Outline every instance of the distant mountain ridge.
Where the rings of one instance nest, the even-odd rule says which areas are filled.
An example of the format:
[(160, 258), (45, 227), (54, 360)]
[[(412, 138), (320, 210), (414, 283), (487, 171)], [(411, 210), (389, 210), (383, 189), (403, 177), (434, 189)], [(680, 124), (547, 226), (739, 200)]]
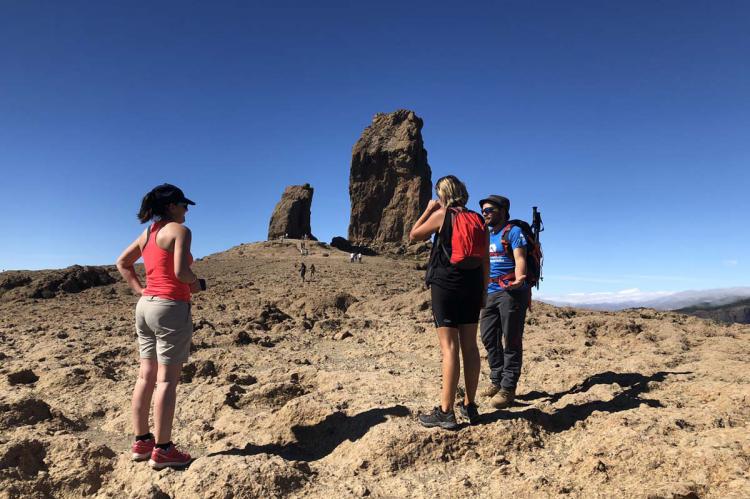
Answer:
[(707, 306), (693, 306), (675, 310), (677, 312), (727, 323), (737, 323), (750, 324), (750, 299), (745, 299), (725, 305)]
[(539, 300), (558, 306), (570, 306), (597, 310), (614, 311), (637, 307), (652, 308), (659, 310), (672, 310), (679, 311), (683, 309), (708, 310), (720, 307), (731, 307), (744, 300), (750, 300), (750, 287), (735, 287), (704, 290), (693, 290), (663, 294), (650, 297), (608, 294), (600, 296), (593, 295), (576, 297), (568, 299), (564, 297), (543, 297)]

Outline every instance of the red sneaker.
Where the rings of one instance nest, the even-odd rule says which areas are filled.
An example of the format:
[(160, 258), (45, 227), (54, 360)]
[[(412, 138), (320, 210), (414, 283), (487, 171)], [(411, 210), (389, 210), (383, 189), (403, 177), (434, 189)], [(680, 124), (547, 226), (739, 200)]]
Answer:
[(134, 461), (141, 461), (149, 459), (151, 455), (155, 445), (155, 440), (152, 438), (147, 440), (138, 440), (133, 443), (131, 447), (131, 459)]
[(192, 460), (190, 454), (181, 452), (172, 443), (166, 451), (157, 447), (154, 447), (148, 464), (154, 469), (160, 470), (166, 467), (180, 467), (188, 465)]

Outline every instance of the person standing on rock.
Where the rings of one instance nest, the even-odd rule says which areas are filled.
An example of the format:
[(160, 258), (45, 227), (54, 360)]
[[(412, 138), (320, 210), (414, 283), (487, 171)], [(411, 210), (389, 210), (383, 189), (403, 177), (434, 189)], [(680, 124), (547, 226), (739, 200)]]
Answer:
[(508, 408), (513, 404), (522, 366), (522, 339), (526, 314), (529, 304), (529, 285), (525, 282), (527, 269), (526, 262), (526, 240), (520, 228), (514, 225), (505, 230), (509, 218), (510, 202), (508, 198), (497, 195), (491, 195), (479, 202), (486, 223), (490, 230), (489, 248), (490, 264), (490, 279), (487, 289), (487, 299), (480, 316), (480, 327), (482, 341), (488, 354), (491, 386), (481, 393), (486, 397), (491, 397), (491, 405), (498, 409)]
[[(442, 379), (441, 402), (431, 413), (419, 415), (419, 421), (423, 426), (456, 429), (457, 424), (453, 406), (460, 374), (460, 352), (464, 362), (465, 396), (459, 407), (461, 414), (473, 424), (479, 423), (479, 414), (475, 399), (480, 370), (480, 359), (477, 343), (477, 325), (488, 277), (487, 232), (481, 217), (478, 213), (465, 209), (469, 196), (464, 184), (456, 176), (449, 175), (438, 180), (435, 188), (439, 200), (430, 200), (426, 209), (414, 225), (409, 236), (411, 241), (423, 241), (435, 234), (426, 283), (431, 288), (432, 310), (442, 354)], [(453, 263), (454, 248), (457, 244), (453, 234), (469, 226), (473, 227), (474, 245), (472, 258)]]
[[(189, 454), (178, 450), (171, 440), (172, 427), (176, 401), (176, 390), (183, 364), (188, 359), (193, 329), (191, 313), (191, 293), (206, 290), (205, 280), (198, 278), (190, 268), (193, 261), (191, 253), (191, 232), (184, 224), (188, 206), (196, 204), (184, 196), (183, 191), (171, 184), (162, 184), (149, 191), (143, 199), (138, 216), (141, 223), (154, 222), (127, 247), (117, 260), (117, 269), (136, 294), (141, 296), (136, 307), (135, 319), (140, 355), (140, 367), (132, 398), (132, 414), (135, 438), (132, 448), (132, 460), (149, 460), (150, 467), (157, 469), (185, 466), (192, 460)], [(134, 268), (134, 263), (143, 256), (147, 284), (144, 289)], [(152, 395), (154, 411), (155, 435), (150, 432), (148, 422)]]

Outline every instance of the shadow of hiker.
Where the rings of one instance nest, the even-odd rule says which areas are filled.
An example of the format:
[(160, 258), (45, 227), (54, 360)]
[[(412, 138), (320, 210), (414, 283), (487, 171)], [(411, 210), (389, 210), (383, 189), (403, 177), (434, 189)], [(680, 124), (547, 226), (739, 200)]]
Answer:
[(236, 448), (210, 453), (206, 456), (229, 455), (250, 456), (264, 453), (277, 455), (286, 460), (307, 461), (316, 461), (330, 454), (345, 440), (356, 441), (366, 434), (373, 426), (385, 422), (388, 415), (400, 417), (408, 416), (411, 412), (406, 406), (398, 405), (388, 408), (371, 409), (353, 416), (348, 416), (341, 412), (336, 412), (327, 416), (323, 421), (311, 426), (296, 425), (291, 428), (297, 442), (282, 445), (276, 444), (267, 444), (259, 446), (251, 443), (246, 444), (244, 448)]
[(613, 413), (633, 409), (645, 404), (651, 407), (664, 407), (659, 401), (642, 397), (641, 394), (649, 391), (648, 382), (663, 382), (668, 375), (690, 374), (690, 372), (658, 372), (646, 377), (639, 373), (617, 373), (608, 371), (591, 376), (567, 391), (551, 394), (541, 391), (534, 391), (518, 396), (520, 400), (534, 400), (547, 397), (551, 403), (556, 402), (566, 395), (585, 392), (594, 386), (600, 384), (617, 384), (626, 389), (608, 401), (597, 400), (580, 404), (570, 404), (550, 414), (533, 408), (517, 412), (509, 412), (502, 410), (487, 414), (483, 418), (482, 423), (486, 424), (502, 420), (522, 418), (541, 426), (547, 431), (556, 433), (570, 429), (578, 422), (584, 420), (596, 411)]

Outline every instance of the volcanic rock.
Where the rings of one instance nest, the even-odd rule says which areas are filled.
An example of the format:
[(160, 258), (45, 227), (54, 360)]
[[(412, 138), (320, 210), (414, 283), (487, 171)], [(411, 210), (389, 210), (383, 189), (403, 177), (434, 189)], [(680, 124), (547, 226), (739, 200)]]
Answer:
[(115, 279), (111, 276), (107, 267), (74, 265), (64, 269), (33, 271), (11, 271), (0, 273), (0, 297), (3, 301), (19, 298), (54, 298), (59, 292), (72, 293), (77, 293), (92, 287), (108, 285), (114, 283)]
[(302, 239), (306, 234), (309, 239), (316, 240), (311, 234), (310, 219), (311, 206), (313, 195), (313, 188), (308, 184), (287, 186), (271, 217), (268, 233), (268, 239), (270, 240), (285, 236), (294, 239)]
[(32, 425), (43, 421), (52, 419), (53, 415), (48, 404), (41, 400), (34, 398), (27, 398), (13, 403), (0, 403), (0, 429), (5, 429), (17, 426), (26, 425)]
[(32, 280), (28, 273), (16, 271), (10, 271), (4, 273), (0, 278), (0, 289), (4, 290), (8, 290), (29, 284)]
[(348, 240), (344, 238), (339, 236), (334, 236), (331, 242), (330, 246), (348, 253), (359, 253), (366, 256), (374, 256), (378, 253), (371, 248), (365, 246), (358, 246), (353, 244)]
[(30, 292), (29, 296), (33, 298), (52, 298), (60, 291), (71, 293), (76, 293), (92, 287), (111, 284), (115, 282), (114, 278), (102, 267), (73, 265), (72, 266), (44, 277), (38, 281)]
[(413, 111), (399, 110), (389, 114), (378, 113), (353, 147), (350, 177), (351, 216), (348, 234), (348, 239), (358, 244), (380, 247), (393, 243), (407, 243), (409, 231), (426, 206), (431, 196), (431, 170), (428, 164), (421, 134), (423, 122)]
[(32, 384), (39, 380), (39, 377), (30, 369), (25, 369), (20, 371), (12, 373), (7, 376), (10, 385), (27, 384)]

